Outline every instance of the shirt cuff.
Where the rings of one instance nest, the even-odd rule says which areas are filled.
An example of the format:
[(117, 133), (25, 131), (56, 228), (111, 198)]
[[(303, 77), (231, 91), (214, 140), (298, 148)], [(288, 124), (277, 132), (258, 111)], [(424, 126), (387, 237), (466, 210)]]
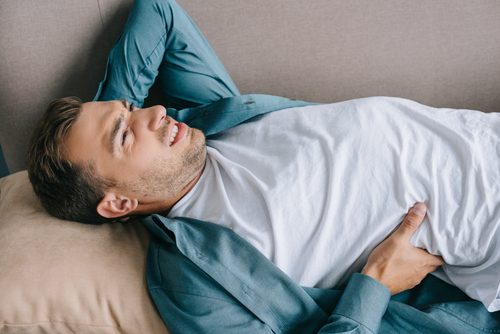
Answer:
[(381, 324), (381, 320), (388, 306), (391, 296), (390, 290), (380, 282), (368, 276), (355, 272), (352, 276), (342, 295), (342, 296), (333, 313), (350, 319), (366, 327), (374, 333), (378, 333)]

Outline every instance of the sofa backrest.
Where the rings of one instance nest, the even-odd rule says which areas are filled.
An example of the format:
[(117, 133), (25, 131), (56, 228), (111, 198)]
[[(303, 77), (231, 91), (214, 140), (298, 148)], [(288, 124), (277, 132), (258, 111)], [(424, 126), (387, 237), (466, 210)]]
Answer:
[[(388, 0), (333, 1), (329, 0), (233, 0), (178, 0), (179, 4), (191, 15), (218, 55), (242, 93), (263, 93), (316, 102), (331, 102), (376, 95), (396, 96), (412, 99), (431, 106), (475, 109), (485, 111), (500, 111), (500, 6), (496, 1), (484, 0)], [(0, 5), (0, 141), (11, 173), (24, 169), (25, 152), (31, 130), (49, 102), (58, 97), (76, 95), (87, 101), (93, 98), (99, 82), (103, 79), (107, 55), (125, 22), (132, 0), (1, 0)]]
[(75, 94), (85, 100), (93, 99), (99, 82), (103, 79), (107, 55), (113, 43), (118, 37), (124, 25), (133, 0), (28, 0), (24, 1), (10, 0), (2, 0), (0, 4), (0, 82), (0, 141), (10, 172), (12, 173), (25, 169), (26, 150), (30, 134), (35, 124), (49, 103), (56, 98)]

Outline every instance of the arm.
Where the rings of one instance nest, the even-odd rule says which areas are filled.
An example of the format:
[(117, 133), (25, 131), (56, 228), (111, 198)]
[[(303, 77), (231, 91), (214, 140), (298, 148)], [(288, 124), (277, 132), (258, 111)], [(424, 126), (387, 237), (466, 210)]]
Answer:
[(240, 95), (238, 90), (229, 75), (200, 31), (180, 6), (173, 0), (135, 0), (126, 25), (120, 37), (113, 47), (109, 55), (105, 78), (101, 83), (95, 100), (103, 101), (124, 98), (141, 108), (154, 82), (161, 80), (163, 97), (169, 107), (180, 109), (193, 107), (213, 102), (222, 98)]
[[(331, 314), (325, 313), (308, 294), (260, 253), (231, 231), (216, 225), (187, 219), (175, 220), (156, 217), (143, 221), (154, 234), (169, 242), (151, 241), (148, 258), (148, 285), (154, 300), (171, 333), (286, 333), (377, 333), (392, 294), (411, 288), (442, 263), (441, 259), (409, 245), (409, 239), (425, 216), (410, 211), (398, 230), (382, 243), (372, 252), (362, 274), (353, 275)], [(193, 250), (193, 244), (186, 248), (182, 240), (189, 234), (198, 250)], [(166, 236), (163, 225), (169, 230), (179, 237), (172, 238)], [(337, 299), (332, 297), (328, 302), (333, 306)]]
[(322, 328), (318, 333), (377, 333), (383, 316), (389, 302), (390, 296), (412, 288), (417, 285), (431, 272), (444, 263), (441, 257), (431, 255), (426, 251), (412, 246), (408, 243), (412, 235), (421, 224), (426, 214), (426, 206), (418, 202), (408, 213), (401, 225), (396, 231), (373, 250), (361, 274), (354, 274), (348, 284), (327, 325)]

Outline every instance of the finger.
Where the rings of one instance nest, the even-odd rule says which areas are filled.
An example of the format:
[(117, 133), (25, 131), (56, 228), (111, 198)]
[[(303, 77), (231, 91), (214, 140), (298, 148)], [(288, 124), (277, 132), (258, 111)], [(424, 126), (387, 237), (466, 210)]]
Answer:
[(422, 252), (423, 256), (425, 256), (427, 259), (427, 264), (430, 266), (438, 267), (444, 264), (445, 264), (445, 262), (441, 256), (430, 254), (427, 250), (423, 249), (417, 249)]
[(406, 241), (409, 241), (411, 237), (416, 230), (422, 223), (426, 213), (426, 208), (425, 204), (419, 202), (411, 209), (410, 209), (404, 220), (401, 225), (396, 231), (394, 235)]
[(432, 255), (432, 259), (430, 260), (429, 261), (429, 265), (437, 267), (441, 266), (445, 264), (445, 262), (441, 256)]

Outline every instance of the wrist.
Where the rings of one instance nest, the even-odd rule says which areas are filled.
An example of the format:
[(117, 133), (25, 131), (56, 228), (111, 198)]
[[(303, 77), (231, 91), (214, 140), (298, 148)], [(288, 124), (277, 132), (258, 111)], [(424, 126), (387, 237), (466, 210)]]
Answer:
[(383, 278), (382, 269), (374, 265), (366, 265), (361, 272), (361, 274), (368, 276), (380, 282), (382, 282), (382, 276)]
[(394, 276), (384, 270), (385, 268), (384, 266), (376, 265), (372, 265), (370, 266), (366, 266), (361, 272), (361, 274), (365, 275), (377, 281), (383, 285), (390, 290), (392, 295), (399, 292), (398, 281), (399, 283), (400, 279), (396, 277), (396, 281), (394, 281)]

